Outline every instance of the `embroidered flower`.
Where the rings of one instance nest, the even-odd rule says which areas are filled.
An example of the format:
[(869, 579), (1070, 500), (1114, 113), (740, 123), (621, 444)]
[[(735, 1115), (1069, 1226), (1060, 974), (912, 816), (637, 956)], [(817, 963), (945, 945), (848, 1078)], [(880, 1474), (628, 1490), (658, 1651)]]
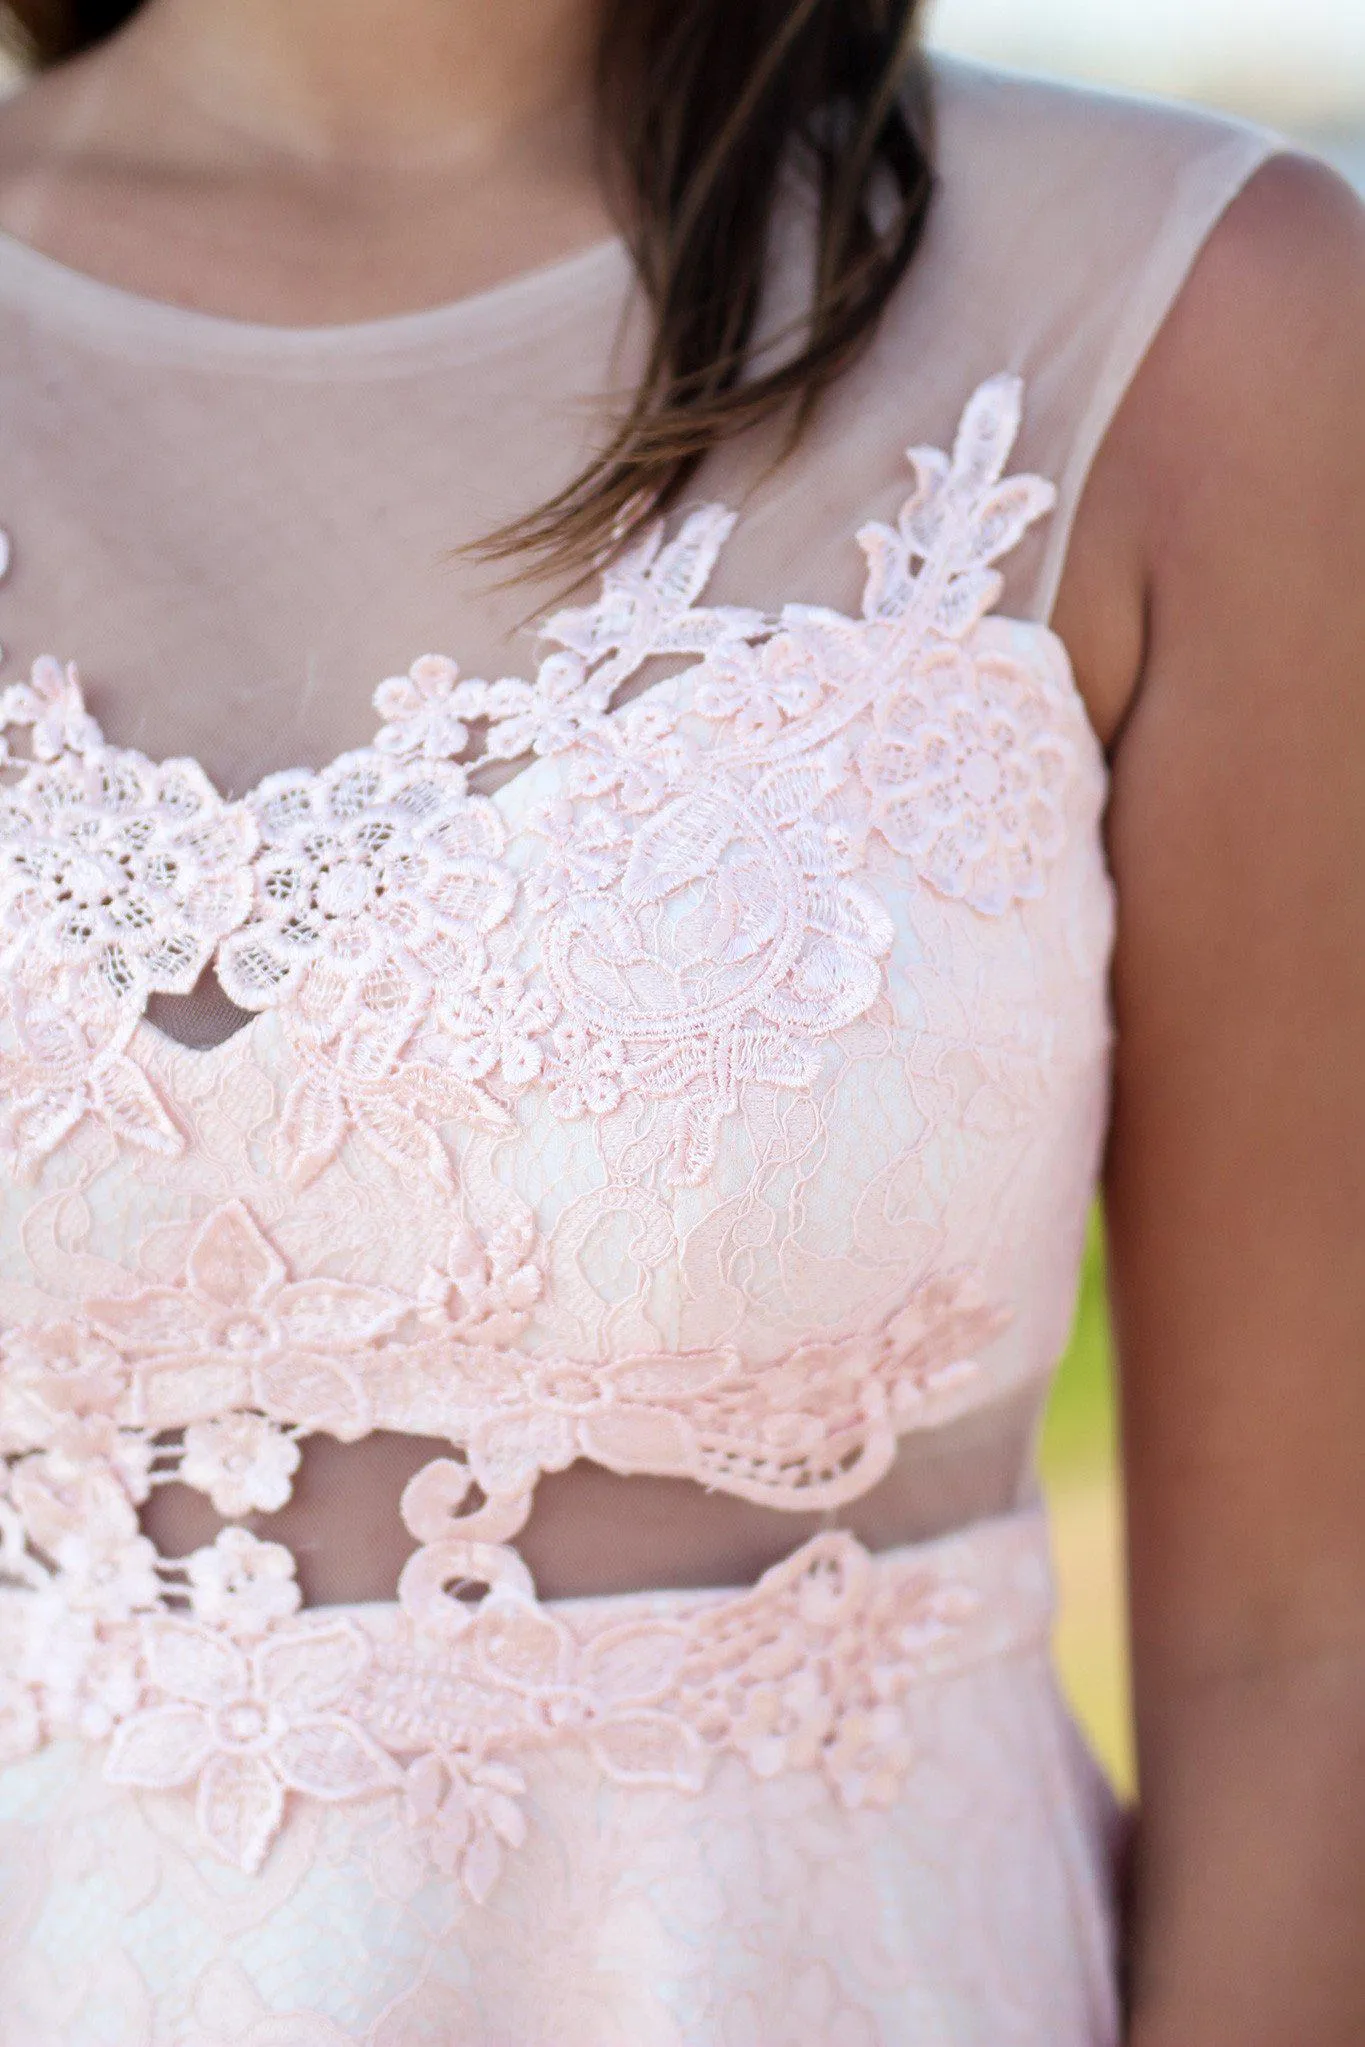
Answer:
[(54, 1556), (60, 1570), (61, 1594), (75, 1610), (88, 1612), (107, 1622), (125, 1621), (136, 1613), (153, 1610), (163, 1602), (163, 1588), (159, 1575), (160, 1560), (152, 1543), (141, 1534), (117, 1540), (105, 1529), (66, 1534), (54, 1546)]
[(220, 940), (246, 917), (253, 896), (249, 862), (257, 841), (252, 819), (242, 808), (224, 803), (198, 766), (185, 760), (154, 764), (135, 752), (104, 747), (90, 756), (67, 753), (29, 769), (14, 786), (0, 791), (0, 958), (10, 974), (71, 972), (87, 978), (116, 1005), (140, 1012), (151, 992), (189, 993)]
[(323, 1278), (291, 1282), (283, 1262), (240, 1202), (233, 1200), (216, 1209), (197, 1230), (188, 1247), (183, 1281), (88, 1303), (87, 1318), (97, 1331), (133, 1359), (147, 1420), (164, 1428), (207, 1419), (226, 1407), (255, 1405), (287, 1422), (322, 1428), (351, 1441), (368, 1427), (368, 1407), (360, 1380), (360, 1359), (407, 1312), (404, 1300), (385, 1289)]
[(394, 1028), (356, 1026), (331, 1044), (321, 1043), (311, 1031), (289, 1031), (298, 1073), (281, 1107), (275, 1149), (280, 1168), (300, 1189), (310, 1184), (335, 1159), (349, 1136), (360, 1140), (402, 1176), (415, 1172), (450, 1194), (455, 1191), (454, 1172), (436, 1126), (447, 1121), (506, 1129), (511, 1119), (503, 1105), (454, 1069), (454, 1042), (436, 1030), (427, 1044), (414, 1045), (406, 1017)]
[(794, 628), (776, 633), (760, 646), (729, 645), (717, 650), (698, 672), (693, 702), (700, 716), (730, 724), (737, 739), (745, 744), (761, 744), (772, 740), (787, 721), (810, 716), (826, 693), (825, 673), (810, 635)]
[(164, 1618), (148, 1623), (143, 1637), (148, 1683), (162, 1698), (129, 1717), (115, 1732), (104, 1764), (108, 1781), (163, 1791), (194, 1783), (200, 1831), (225, 1860), (250, 1873), (259, 1868), (282, 1821), (289, 1790), (330, 1803), (365, 1797), (398, 1784), (397, 1766), (343, 1708), (354, 1697), (368, 1660), (367, 1640), (353, 1624), (300, 1625), (271, 1634), (250, 1654), (222, 1636), (190, 1623)]
[(1072, 747), (1056, 730), (1050, 702), (1030, 670), (1019, 661), (950, 647), (932, 653), (877, 706), (876, 731), (860, 756), (863, 775), (873, 798), (873, 821), (894, 849), (913, 859), (924, 878), (943, 895), (961, 898), (986, 915), (1001, 916), (1017, 901), (1035, 898), (1044, 890), (1047, 864), (1058, 854), (1065, 832), (1063, 803), (1072, 765)]
[(679, 713), (657, 688), (627, 703), (580, 734), (564, 771), (564, 787), (571, 797), (592, 802), (612, 796), (621, 811), (631, 814), (653, 809), (668, 791), (700, 768), (696, 747), (678, 731)]
[(542, 1472), (564, 1469), (579, 1455), (618, 1471), (649, 1470), (657, 1474), (696, 1475), (699, 1449), (686, 1417), (690, 1403), (723, 1384), (735, 1365), (728, 1353), (708, 1352), (632, 1358), (597, 1366), (562, 1357), (499, 1352), (489, 1358), (498, 1381), (481, 1413), (471, 1416), (466, 1445), (470, 1469), (490, 1497), (525, 1495)]
[(383, 723), (374, 740), (375, 749), (404, 759), (419, 754), (427, 760), (458, 760), (468, 744), (469, 731), (455, 707), (458, 668), (455, 663), (439, 656), (428, 655), (415, 662), (406, 676), (393, 676), (379, 685), (372, 702)]
[(108, 1617), (72, 1604), (62, 1580), (54, 1579), (35, 1592), (28, 1609), (28, 1627), (19, 1674), (40, 1696), (45, 1721), (54, 1730), (92, 1741), (107, 1740), (117, 1723), (139, 1705), (141, 1688), (135, 1659), (110, 1627)]
[(302, 1595), (295, 1579), (295, 1560), (285, 1546), (260, 1540), (244, 1529), (232, 1527), (221, 1530), (212, 1545), (195, 1550), (184, 1561), (194, 1616), (207, 1627), (224, 1628), (231, 1634), (244, 1637), (261, 1635), (299, 1610)]
[(492, 759), (515, 759), (528, 752), (537, 755), (558, 752), (570, 746), (600, 717), (610, 700), (611, 687), (589, 677), (586, 663), (575, 654), (559, 652), (541, 662), (534, 683), (508, 677), (494, 683), (466, 683), (460, 699), (468, 714), (487, 721), (485, 752)]
[(171, 1156), (183, 1149), (183, 1138), (147, 1078), (126, 1049), (139, 1017), (130, 1004), (117, 1014), (111, 1002), (94, 999), (88, 1008), (68, 1010), (36, 989), (12, 982), (7, 1001), (0, 995), (0, 1154), (18, 1179), (29, 1179), (74, 1128), (88, 1117), (142, 1150)]
[(580, 893), (593, 894), (618, 884), (630, 854), (630, 835), (626, 822), (608, 805), (595, 803), (575, 818), (572, 807), (559, 799), (540, 811), (535, 825), (546, 837), (544, 857), (529, 874), (525, 885), (528, 904), (540, 915), (554, 910), (568, 898)]
[(191, 1425), (186, 1431), (178, 1475), (182, 1482), (208, 1494), (216, 1512), (232, 1520), (254, 1511), (269, 1513), (284, 1507), (290, 1496), (302, 1453), (293, 1437), (260, 1416), (246, 1412)]
[(570, 1023), (562, 1025), (554, 1034), (551, 1073), (556, 1082), (549, 1095), (551, 1110), (563, 1119), (610, 1114), (620, 1103), (626, 1082), (626, 1057), (621, 1039), (608, 1036), (597, 1036), (583, 1026)]
[(503, 967), (483, 974), (475, 990), (447, 1011), (445, 1019), (452, 1034), (457, 1065), (468, 1078), (479, 1081), (498, 1070), (509, 1088), (522, 1089), (539, 1075), (544, 1057), (541, 1040), (555, 1018), (558, 1006), (547, 988), (527, 987), (525, 975)]
[(136, 1536), (138, 1525), (135, 1503), (147, 1497), (151, 1450), (137, 1434), (124, 1435), (107, 1417), (91, 1417), (83, 1420), (63, 1419), (54, 1430), (49, 1447), (20, 1459), (11, 1470), (10, 1494), (32, 1544), (54, 1555), (65, 1541), (79, 1537), (99, 1552), (111, 1551)]
[(64, 1006), (35, 987), (15, 982), (0, 997), (0, 1156), (19, 1180), (31, 1179), (46, 1159), (87, 1117), (141, 1150), (168, 1156), (183, 1150), (183, 1138), (148, 1079), (126, 1049), (138, 1022), (138, 1012), (129, 1004), (118, 1010), (110, 1000), (97, 997), (79, 1008)]
[[(81, 1320), (19, 1326), (0, 1333), (0, 1413), (5, 1413), (4, 1449), (38, 1447), (50, 1440), (54, 1417), (67, 1413), (99, 1415), (118, 1407), (132, 1379), (129, 1363), (116, 1346)], [(18, 1395), (31, 1405), (36, 1434), (12, 1434), (6, 1396)]]
[(99, 751), (105, 743), (97, 722), (86, 712), (77, 668), (72, 664), (64, 665), (45, 655), (34, 662), (29, 681), (11, 684), (0, 693), (0, 730), (12, 727), (29, 728), (33, 758), (44, 763), (64, 754), (85, 755)]
[(371, 750), (346, 755), (319, 773), (292, 771), (267, 777), (249, 801), (264, 843), (255, 865), (255, 899), (249, 921), (219, 948), (219, 976), (226, 993), (243, 1008), (257, 1010), (288, 1004), (292, 1014), (328, 1039), (364, 1019), (386, 1027), (405, 1016), (409, 1029), (424, 1015), (438, 986), (449, 998), (475, 983), (485, 969), (486, 936), (508, 916), (516, 885), (503, 861), (505, 830), (495, 805), (465, 792), (464, 770), (446, 761), (402, 760)]

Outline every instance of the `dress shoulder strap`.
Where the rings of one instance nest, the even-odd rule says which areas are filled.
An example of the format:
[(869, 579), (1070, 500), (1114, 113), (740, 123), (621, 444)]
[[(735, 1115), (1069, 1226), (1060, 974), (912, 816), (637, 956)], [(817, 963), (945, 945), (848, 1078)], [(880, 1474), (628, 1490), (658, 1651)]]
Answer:
[(1133, 379), (1172, 310), (1207, 241), (1230, 206), (1255, 173), (1282, 146), (1273, 134), (1253, 127), (1220, 123), (1223, 132), (1208, 151), (1191, 157), (1173, 181), (1166, 210), (1155, 234), (1129, 279), (1127, 292), (1084, 404), (1077, 417), (1066, 466), (1057, 477), (1058, 506), (1048, 534), (1033, 605), (1037, 617), (1050, 619), (1060, 586), (1076, 512), (1093, 463)]
[(1193, 108), (1002, 72), (938, 56), (931, 60), (940, 183), (922, 255), (891, 314), (889, 345), (902, 377), (914, 380), (916, 415), (948, 413), (958, 391), (1003, 368), (1020, 375), (1028, 396), (1019, 458), (1058, 486), (1057, 513), (1019, 564), (1011, 602), (1017, 615), (1046, 620), (1053, 610), (1077, 507), (1092, 463), (1123, 397), (1217, 222), (1257, 169), (1286, 145), (1268, 130)]

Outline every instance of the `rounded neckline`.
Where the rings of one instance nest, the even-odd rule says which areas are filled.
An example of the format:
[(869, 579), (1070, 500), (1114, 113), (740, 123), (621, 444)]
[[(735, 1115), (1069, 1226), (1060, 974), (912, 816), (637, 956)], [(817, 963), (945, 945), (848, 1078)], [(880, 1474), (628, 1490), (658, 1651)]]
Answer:
[(496, 347), (501, 334), (514, 343), (528, 311), (544, 315), (569, 286), (583, 290), (596, 271), (634, 270), (624, 238), (618, 232), (443, 303), (361, 320), (298, 325), (250, 320), (152, 297), (78, 269), (0, 227), (0, 298), (40, 319), (54, 316), (78, 328), (84, 341), (115, 347), (133, 345), (186, 362), (218, 360), (263, 368), (355, 364), (413, 356), (445, 357)]

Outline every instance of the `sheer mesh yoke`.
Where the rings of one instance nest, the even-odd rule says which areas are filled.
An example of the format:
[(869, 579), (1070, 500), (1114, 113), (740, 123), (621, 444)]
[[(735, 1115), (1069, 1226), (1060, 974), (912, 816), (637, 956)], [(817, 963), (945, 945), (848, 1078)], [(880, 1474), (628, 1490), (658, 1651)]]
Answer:
[[(151, 305), (0, 245), (0, 478), (15, 557), (0, 599), (14, 675), (0, 702), (11, 748), (0, 805), (0, 1443), (1, 1867), (43, 1870), (3, 1907), (0, 2042), (238, 2047), (563, 2042), (1107, 2042), (1114, 2037), (1095, 1806), (1045, 1676), (1045, 1538), (1028, 1508), (877, 1557), (833, 1521), (957, 1425), (964, 1500), (1063, 1344), (1107, 1105), (1111, 892), (1098, 836), (1106, 772), (1049, 613), (1080, 488), (1106, 422), (1212, 223), (1269, 145), (1221, 122), (939, 66), (943, 191), (924, 252), (875, 343), (784, 468), (756, 435), (711, 462), (695, 500), (529, 634), (516, 625), (548, 592), (490, 591), (450, 549), (563, 481), (597, 429), (588, 398), (627, 376), (639, 326), (615, 243), (442, 311), (350, 329), (281, 333)], [(517, 1549), (539, 1482), (579, 1461), (830, 1521), (748, 1589), (547, 1602)], [(294, 1554), (257, 1524), (288, 1506), (310, 1438), (356, 1445), (381, 1433), (436, 1441), (401, 1495), (408, 1556), (394, 1602), (304, 1609)], [(156, 1549), (148, 1507), (171, 1485), (197, 1493), (230, 1525), (181, 1555)], [(244, 1025), (206, 1050), (183, 1009), (218, 986)], [(779, 324), (801, 270), (797, 228), (775, 262), (768, 316)], [(125, 1860), (111, 1890), (91, 1843), (109, 1837)], [(488, 794), (474, 754), (514, 767)]]

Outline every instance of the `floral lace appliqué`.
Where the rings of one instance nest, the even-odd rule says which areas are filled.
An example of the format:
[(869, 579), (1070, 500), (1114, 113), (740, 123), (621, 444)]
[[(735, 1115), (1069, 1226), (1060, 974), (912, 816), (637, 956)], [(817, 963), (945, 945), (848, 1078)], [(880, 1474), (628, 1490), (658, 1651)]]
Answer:
[[(276, 1132), (278, 1167), (305, 1185), (351, 1140), (454, 1191), (442, 1125), (509, 1127), (516, 1097), (541, 1088), (557, 1116), (609, 1118), (629, 1102), (652, 1112), (652, 1153), (666, 1178), (696, 1184), (710, 1171), (724, 1125), (751, 1089), (808, 1090), (830, 1040), (868, 1013), (882, 991), (895, 925), (867, 861), (875, 840), (905, 863), (906, 880), (995, 919), (1039, 895), (1062, 844), (1074, 714), (1046, 650), (994, 630), (1000, 560), (1054, 501), (1049, 483), (1003, 474), (1022, 408), (1017, 379), (985, 383), (967, 406), (952, 455), (912, 449), (916, 486), (896, 525), (869, 524), (858, 534), (869, 568), (861, 617), (793, 603), (777, 617), (700, 601), (734, 515), (703, 507), (668, 541), (658, 527), (606, 569), (597, 601), (558, 612), (542, 628), (549, 650), (533, 680), (462, 678), (451, 661), (429, 656), (378, 689), (376, 740), (321, 770), (276, 773), (238, 804), (219, 799), (198, 767), (107, 746), (84, 707), (74, 672), (46, 659), (0, 699), (3, 726), (29, 732), (31, 753), (0, 796), (0, 1146), (28, 1173), (87, 1118), (154, 1152), (180, 1147), (173, 1106), (158, 1100), (129, 1043), (149, 993), (186, 993), (209, 964), (236, 1005), (281, 1016), (295, 1066)], [(465, 761), (477, 730), (491, 758), (531, 757), (533, 802), (514, 828), (504, 803), (470, 792)], [(662, 659), (674, 673), (614, 709), (621, 688)]]
[(183, 1143), (176, 1126), (126, 1047), (151, 993), (189, 994), (219, 943), (250, 911), (256, 828), (250, 814), (218, 797), (201, 769), (190, 760), (155, 764), (136, 752), (108, 748), (84, 708), (75, 671), (40, 659), (30, 680), (0, 692), (0, 732), (28, 728), (33, 757), (0, 792), (0, 1080), (4, 1097), (0, 1146), (20, 1173), (28, 1174), (86, 1116), (100, 1120), (124, 1140), (154, 1152), (176, 1152)]
[[(1004, 1325), (964, 1275), (940, 1275), (863, 1333), (800, 1346), (760, 1368), (725, 1349), (589, 1363), (527, 1348), (546, 1281), (531, 1217), (517, 1206), (484, 1235), (462, 1224), (415, 1296), (322, 1277), (295, 1279), (243, 1203), (229, 1200), (189, 1236), (179, 1278), (89, 1300), (71, 1320), (13, 1327), (0, 1338), (0, 1578), (21, 1600), (22, 1638), (0, 1690), (0, 1739), (11, 1756), (65, 1731), (105, 1741), (112, 1782), (193, 1793), (204, 1837), (241, 1868), (258, 1868), (293, 1796), (331, 1801), (400, 1793), (421, 1851), (481, 1898), (522, 1833), (516, 1759), (529, 1748), (578, 1739), (618, 1781), (696, 1789), (727, 1746), (759, 1773), (818, 1766), (848, 1802), (889, 1797), (910, 1763), (894, 1702), (930, 1646), (936, 1655), (977, 1604), (960, 1585), (880, 1576), (850, 1536), (818, 1537), (744, 1594), (697, 1595), (694, 1619), (576, 1626), (543, 1606), (510, 1541), (525, 1523), (538, 1477), (584, 1456), (617, 1471), (682, 1475), (773, 1506), (829, 1506), (865, 1490), (889, 1463), (898, 1433), (973, 1398), (973, 1349)], [(452, 1448), (408, 1483), (401, 1514), (416, 1543), (384, 1623), (303, 1613), (291, 1552), (234, 1524), (187, 1557), (161, 1557), (140, 1529), (138, 1510), (157, 1485), (191, 1485), (228, 1518), (276, 1510), (288, 1501), (307, 1433), (352, 1437), (374, 1427), (445, 1436)], [(474, 1606), (451, 1588), (483, 1588)]]

